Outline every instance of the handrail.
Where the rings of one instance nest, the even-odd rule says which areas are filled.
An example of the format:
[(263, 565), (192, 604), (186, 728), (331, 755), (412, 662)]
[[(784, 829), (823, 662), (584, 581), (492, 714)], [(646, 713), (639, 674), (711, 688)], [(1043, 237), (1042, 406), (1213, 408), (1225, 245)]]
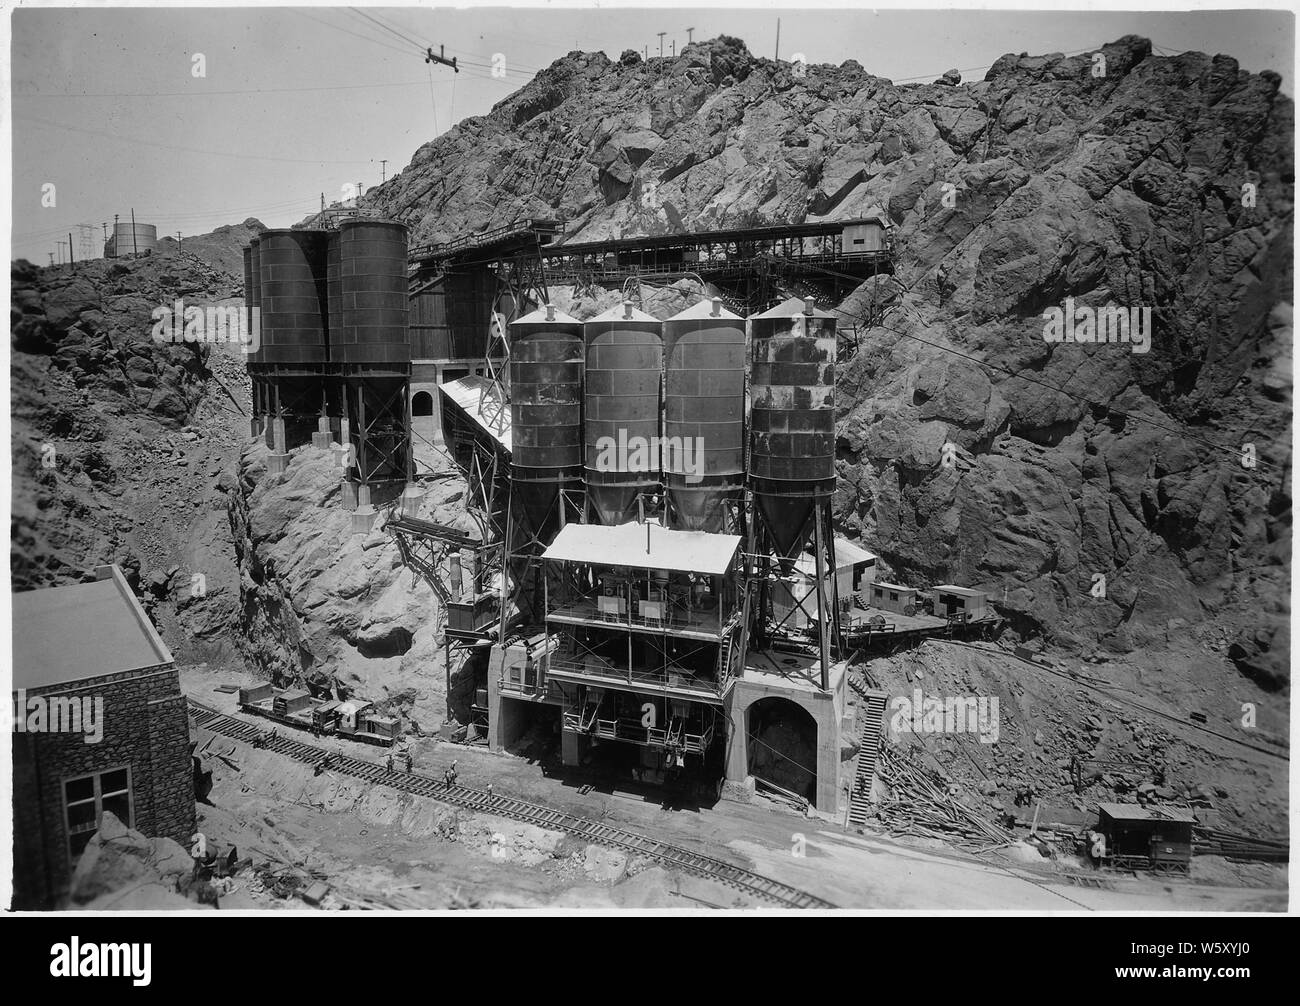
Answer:
[(557, 658), (552, 656), (549, 662), (549, 672), (566, 672), (632, 684), (644, 684), (706, 691), (712, 694), (720, 694), (721, 690), (718, 682), (712, 679), (692, 674), (684, 669), (661, 671), (625, 669), (613, 666)]

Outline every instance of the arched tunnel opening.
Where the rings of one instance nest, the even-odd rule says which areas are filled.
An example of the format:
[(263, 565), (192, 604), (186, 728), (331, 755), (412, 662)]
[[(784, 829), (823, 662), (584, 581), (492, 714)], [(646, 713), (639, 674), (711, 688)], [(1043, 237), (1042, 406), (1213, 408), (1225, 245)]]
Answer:
[(811, 714), (792, 701), (777, 696), (757, 700), (746, 712), (748, 774), (803, 797), (811, 802), (816, 800), (817, 725)]

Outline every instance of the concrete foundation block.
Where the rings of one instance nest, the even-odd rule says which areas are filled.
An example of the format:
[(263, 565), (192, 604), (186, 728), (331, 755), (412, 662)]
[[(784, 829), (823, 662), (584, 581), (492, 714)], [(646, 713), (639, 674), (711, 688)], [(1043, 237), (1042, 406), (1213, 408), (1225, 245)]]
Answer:
[(257, 439), (262, 435), (264, 428), (264, 424), (261, 417), (255, 416), (250, 418), (249, 423), (249, 431), (250, 439)]
[(358, 504), (358, 483), (345, 479), (342, 483), (341, 490), (342, 503), (345, 509), (351, 511), (356, 511)]
[(313, 448), (327, 450), (331, 449), (331, 434), (327, 431), (323, 432), (317, 431), (312, 434), (312, 444)]
[(720, 794), (722, 800), (740, 803), (752, 803), (756, 793), (756, 784), (753, 776), (747, 776), (742, 780), (727, 780), (723, 782)]
[(367, 534), (374, 528), (378, 515), (375, 508), (368, 506), (359, 506), (352, 513), (352, 534)]
[(290, 456), (286, 453), (272, 453), (267, 456), (267, 470), (269, 475), (280, 475), (286, 472), (289, 464)]

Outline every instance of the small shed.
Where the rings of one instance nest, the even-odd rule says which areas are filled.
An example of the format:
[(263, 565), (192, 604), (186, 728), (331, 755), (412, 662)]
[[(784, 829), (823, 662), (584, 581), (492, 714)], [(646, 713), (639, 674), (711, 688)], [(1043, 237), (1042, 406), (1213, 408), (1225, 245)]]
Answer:
[(918, 592), (916, 588), (880, 581), (870, 583), (869, 603), (870, 607), (877, 608), (904, 615), (909, 606), (915, 607)]
[[(816, 559), (805, 552), (794, 561), (795, 574), (778, 580), (771, 585), (769, 595), (775, 618), (789, 628), (805, 628), (815, 619), (816, 611), (815, 587), (816, 579)], [(828, 609), (836, 590), (843, 604), (859, 589), (865, 577), (868, 583), (874, 575), (876, 556), (846, 539), (837, 537), (834, 541), (836, 572), (836, 582), (834, 590), (827, 575), (826, 598)]]
[(934, 602), (934, 614), (939, 617), (966, 616), (967, 620), (976, 621), (986, 617), (988, 597), (987, 592), (951, 584), (942, 584), (933, 588)]
[(1191, 809), (1136, 804), (1103, 803), (1098, 806), (1098, 830), (1105, 838), (1105, 851), (1102, 858), (1117, 865), (1186, 871), (1192, 854), (1192, 831), (1196, 817)]
[(842, 230), (842, 253), (847, 256), (858, 254), (878, 253), (886, 248), (886, 233), (884, 225), (880, 219), (860, 219), (847, 222)]

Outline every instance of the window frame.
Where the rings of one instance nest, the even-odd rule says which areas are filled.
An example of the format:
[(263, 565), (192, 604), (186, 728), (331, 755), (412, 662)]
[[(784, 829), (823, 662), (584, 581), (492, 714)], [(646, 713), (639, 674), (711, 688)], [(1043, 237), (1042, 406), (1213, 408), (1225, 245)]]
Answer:
[[(70, 864), (74, 864), (80, 852), (73, 852), (73, 838), (82, 835), (93, 835), (101, 825), (105, 798), (126, 794), (128, 819), (123, 822), (128, 828), (134, 827), (134, 788), (132, 767), (128, 764), (122, 764), (92, 772), (65, 777), (60, 780), (62, 812), (66, 849)], [(88, 830), (83, 827), (74, 832), (70, 819), (70, 810), (75, 806), (80, 806), (93, 803), (95, 811), (93, 828)], [(68, 800), (68, 785), (86, 779), (91, 780), (93, 789), (92, 797), (75, 800)], [(126, 789), (116, 789), (105, 794), (101, 778), (117, 772), (126, 772)]]

